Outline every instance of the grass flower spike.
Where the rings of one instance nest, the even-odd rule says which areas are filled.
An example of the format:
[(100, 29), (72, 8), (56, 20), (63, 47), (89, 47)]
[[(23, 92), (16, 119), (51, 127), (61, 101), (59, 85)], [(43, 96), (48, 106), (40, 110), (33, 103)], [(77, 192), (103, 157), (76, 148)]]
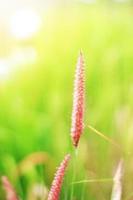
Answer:
[(14, 189), (6, 176), (3, 176), (2, 179), (2, 183), (6, 193), (6, 199), (9, 200), (18, 200), (18, 198)]
[(84, 61), (83, 56), (81, 51), (78, 59), (76, 71), (75, 78), (74, 87), (73, 104), (72, 117), (71, 134), (73, 144), (76, 148), (78, 146), (79, 140), (83, 130), (83, 126), (84, 110), (84, 92), (85, 88), (84, 79)]
[(55, 177), (52, 184), (48, 197), (48, 200), (59, 200), (59, 197), (63, 181), (63, 180), (67, 166), (70, 159), (70, 155), (68, 155), (70, 154), (66, 155), (64, 159), (60, 165), (55, 175)]
[(114, 177), (114, 182), (112, 191), (112, 195), (111, 200), (121, 200), (122, 192), (122, 183), (123, 169), (123, 160), (120, 160), (120, 161), (116, 170)]

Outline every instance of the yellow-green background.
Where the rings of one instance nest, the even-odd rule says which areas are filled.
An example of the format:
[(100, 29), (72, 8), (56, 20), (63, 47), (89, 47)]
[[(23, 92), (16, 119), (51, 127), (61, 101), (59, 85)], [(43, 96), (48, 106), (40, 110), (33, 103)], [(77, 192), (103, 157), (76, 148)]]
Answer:
[[(16, 190), (22, 199), (34, 200), (28, 196), (31, 186), (37, 183), (43, 184), (49, 189), (56, 167), (64, 157), (65, 154), (73, 151), (70, 135), (73, 86), (74, 73), (79, 50), (82, 48), (85, 60), (86, 82), (86, 94), (85, 125), (90, 124), (108, 136), (114, 139), (121, 147), (122, 153), (114, 146), (105, 141), (86, 127), (80, 141), (75, 171), (76, 175), (75, 181), (86, 179), (92, 179), (111, 178), (120, 159), (124, 156), (125, 166), (125, 171), (123, 183), (123, 200), (131, 200), (130, 196), (132, 192), (133, 181), (133, 38), (133, 8), (131, 3), (116, 3), (106, 2), (103, 4), (85, 4), (75, 3), (62, 6), (51, 7), (48, 12), (44, 11), (42, 15), (42, 26), (40, 31), (33, 37), (25, 41), (19, 41), (12, 38), (6, 34), (1, 34), (0, 39), (1, 41), (0, 54), (5, 55), (15, 47), (25, 47), (29, 45), (37, 49), (38, 59), (34, 64), (27, 64), (18, 67), (6, 81), (0, 81), (0, 175), (7, 175), (12, 182)], [(94, 183), (87, 183), (74, 185), (74, 193), (73, 198), (70, 198), (72, 187), (71, 183), (73, 174), (72, 159), (64, 183), (61, 196), (61, 200), (106, 200), (110, 199), (112, 186), (112, 182)], [(34, 166), (25, 162), (22, 170), (24, 173), (16, 175), (18, 167), (25, 158), (35, 152), (42, 152), (46, 152), (50, 158), (41, 165)], [(4, 200), (3, 191), (1, 186), (0, 199)]]

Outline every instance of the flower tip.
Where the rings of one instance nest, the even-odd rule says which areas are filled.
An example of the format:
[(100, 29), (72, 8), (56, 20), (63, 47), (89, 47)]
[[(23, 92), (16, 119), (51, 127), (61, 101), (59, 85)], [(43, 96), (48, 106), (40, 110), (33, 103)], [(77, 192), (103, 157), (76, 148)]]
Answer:
[(79, 51), (79, 55), (82, 56), (83, 56), (83, 52), (81, 48)]
[(68, 153), (65, 157), (66, 160), (70, 160), (71, 159), (71, 155), (69, 154)]
[(6, 176), (2, 176), (1, 179), (1, 180), (3, 184), (3, 185), (7, 185), (8, 181), (8, 178)]
[(4, 176), (1, 177), (2, 184), (7, 196), (7, 200), (18, 200), (18, 198), (14, 189), (12, 185), (8, 179), (8, 177)]
[(2, 183), (3, 181), (3, 179), (4, 181), (6, 177), (4, 176), (1, 177)]

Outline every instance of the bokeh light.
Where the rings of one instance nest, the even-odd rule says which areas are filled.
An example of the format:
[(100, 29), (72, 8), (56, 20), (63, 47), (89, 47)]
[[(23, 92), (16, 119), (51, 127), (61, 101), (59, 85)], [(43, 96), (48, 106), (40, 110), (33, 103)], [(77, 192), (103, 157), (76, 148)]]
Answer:
[(34, 35), (39, 29), (41, 25), (41, 19), (37, 12), (33, 11), (35, 10), (27, 9), (23, 9), (16, 11), (12, 17), (11, 16), (10, 27), (12, 35), (18, 39), (26, 39)]
[(9, 75), (10, 71), (10, 64), (8, 60), (3, 58), (1, 58), (0, 61), (0, 79), (3, 80), (7, 79)]

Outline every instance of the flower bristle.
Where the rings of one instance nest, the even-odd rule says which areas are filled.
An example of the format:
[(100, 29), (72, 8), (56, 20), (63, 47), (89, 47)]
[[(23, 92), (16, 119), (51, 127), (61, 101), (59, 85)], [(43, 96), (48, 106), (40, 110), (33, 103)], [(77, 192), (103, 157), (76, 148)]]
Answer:
[(48, 200), (59, 200), (59, 197), (63, 181), (63, 180), (67, 166), (68, 166), (68, 163), (70, 159), (70, 155), (68, 155), (70, 154), (66, 155), (64, 159), (61, 163), (59, 167), (60, 168), (58, 168), (53, 181), (52, 184), (48, 197)]
[(74, 146), (77, 147), (79, 142), (80, 137), (83, 131), (83, 127), (84, 113), (84, 99), (85, 99), (84, 95), (85, 89), (84, 66), (84, 61), (82, 52), (80, 50), (80, 53), (78, 59), (76, 70), (75, 76), (74, 87), (73, 101), (72, 118), (71, 133), (72, 141)]
[(16, 193), (12, 185), (6, 176), (3, 176), (1, 180), (2, 180), (2, 184), (4, 189), (6, 193), (6, 200), (19, 200), (19, 198), (18, 198)]

